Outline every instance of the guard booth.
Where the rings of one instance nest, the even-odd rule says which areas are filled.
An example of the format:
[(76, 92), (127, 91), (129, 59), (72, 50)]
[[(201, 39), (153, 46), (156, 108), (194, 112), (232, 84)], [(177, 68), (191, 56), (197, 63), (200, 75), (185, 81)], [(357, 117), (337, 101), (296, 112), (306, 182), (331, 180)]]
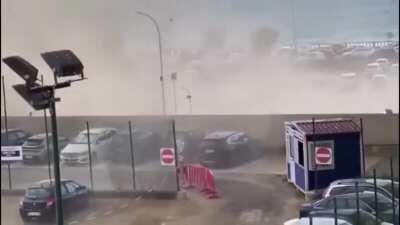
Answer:
[(333, 181), (339, 179), (360, 177), (364, 171), (364, 157), (362, 145), (362, 132), (359, 125), (351, 119), (333, 119), (313, 120), (285, 122), (286, 150), (287, 177), (289, 182), (293, 183), (298, 189), (304, 193), (317, 191), (325, 188)]

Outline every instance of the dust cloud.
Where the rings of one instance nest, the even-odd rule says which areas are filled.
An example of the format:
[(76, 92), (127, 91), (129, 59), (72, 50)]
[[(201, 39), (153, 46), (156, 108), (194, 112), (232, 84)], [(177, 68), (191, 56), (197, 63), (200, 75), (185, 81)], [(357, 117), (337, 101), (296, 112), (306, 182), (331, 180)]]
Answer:
[[(64, 1), (42, 0), (31, 1), (17, 0), (2, 0), (1, 56), (20, 55), (38, 67), (48, 83), (52, 82), (49, 69), (40, 57), (41, 52), (60, 49), (71, 49), (79, 56), (85, 66), (85, 75), (90, 79), (75, 84), (70, 88), (57, 92), (62, 101), (58, 106), (58, 115), (155, 115), (161, 113), (161, 103), (160, 70), (156, 31), (150, 20), (137, 14), (137, 10), (149, 13), (159, 21), (162, 35), (167, 112), (173, 114), (173, 93), (170, 73), (178, 73), (177, 90), (178, 114), (188, 114), (189, 107), (184, 88), (191, 90), (194, 114), (255, 114), (338, 113), (382, 113), (387, 107), (398, 113), (398, 82), (390, 79), (380, 86), (365, 80), (352, 84), (341, 80), (339, 71), (334, 72), (318, 68), (294, 68), (271, 56), (256, 53), (253, 47), (251, 34), (261, 28), (267, 26), (279, 31), (278, 46), (291, 40), (291, 22), (289, 6), (272, 2), (255, 4), (244, 5), (233, 0), (201, 1), (163, 0), (123, 0), (119, 1), (99, 0), (74, 0)], [(7, 103), (9, 115), (27, 115), (31, 110), (23, 100), (12, 90), (11, 85), (21, 81), (2, 62), (1, 69), (6, 81)], [(303, 38), (309, 38), (316, 33), (308, 26), (303, 33)], [(335, 36), (342, 31), (338, 29), (333, 33), (319, 32), (327, 37)], [(267, 19), (261, 16), (268, 13), (272, 15)], [(305, 26), (305, 19), (298, 24)], [(346, 26), (347, 32), (354, 29)], [(320, 9), (315, 12), (321, 14)]]

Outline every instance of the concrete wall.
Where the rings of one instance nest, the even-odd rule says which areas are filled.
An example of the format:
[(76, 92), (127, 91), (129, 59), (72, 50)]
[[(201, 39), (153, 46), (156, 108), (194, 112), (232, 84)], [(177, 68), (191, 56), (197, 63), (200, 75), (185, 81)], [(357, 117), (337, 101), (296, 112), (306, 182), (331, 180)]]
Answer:
[[(361, 114), (341, 115), (334, 114), (330, 115), (209, 115), (187, 116), (176, 116), (176, 130), (198, 130), (202, 132), (206, 132), (218, 130), (238, 130), (247, 132), (252, 136), (259, 139), (266, 145), (269, 150), (273, 150), (282, 149), (284, 145), (284, 121), (297, 120), (310, 119), (314, 116), (317, 119), (324, 118), (353, 117), (358, 123), (358, 118), (362, 118), (364, 130), (364, 143), (367, 145), (391, 145), (399, 143), (398, 133), (399, 129), (399, 119), (398, 114)], [(59, 133), (70, 138), (86, 127), (85, 122), (89, 121), (92, 127), (109, 126), (119, 128), (128, 128), (128, 120), (131, 120), (133, 125), (147, 127), (164, 133), (171, 131), (172, 117), (165, 118), (154, 116), (78, 116), (74, 117), (58, 117), (58, 123)], [(39, 133), (44, 131), (44, 121), (42, 117), (8, 117), (8, 128), (22, 128), (34, 134)], [(1, 127), (4, 128), (4, 119), (3, 117)]]

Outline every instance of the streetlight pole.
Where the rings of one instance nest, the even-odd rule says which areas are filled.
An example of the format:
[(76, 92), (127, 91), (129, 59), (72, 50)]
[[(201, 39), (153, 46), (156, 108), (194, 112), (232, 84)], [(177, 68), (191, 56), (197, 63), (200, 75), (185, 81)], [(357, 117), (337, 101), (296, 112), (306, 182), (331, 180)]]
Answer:
[(297, 31), (295, 19), (294, 2), (294, 0), (291, 0), (291, 14), (292, 26), (292, 30), (293, 46), (296, 51), (297, 49), (297, 37), (296, 35)]
[(173, 90), (174, 102), (174, 111), (176, 116), (177, 112), (177, 105), (176, 90), (176, 86), (177, 74), (176, 72), (171, 74), (171, 78), (173, 86)]
[(151, 20), (154, 25), (155, 25), (158, 36), (159, 51), (160, 65), (160, 69), (161, 75), (160, 73), (160, 78), (162, 93), (162, 106), (163, 113), (164, 117), (166, 114), (165, 95), (164, 83), (163, 74), (163, 65), (162, 50), (161, 35), (158, 23), (157, 22), (152, 16), (146, 13), (139, 11), (136, 13), (147, 18)]

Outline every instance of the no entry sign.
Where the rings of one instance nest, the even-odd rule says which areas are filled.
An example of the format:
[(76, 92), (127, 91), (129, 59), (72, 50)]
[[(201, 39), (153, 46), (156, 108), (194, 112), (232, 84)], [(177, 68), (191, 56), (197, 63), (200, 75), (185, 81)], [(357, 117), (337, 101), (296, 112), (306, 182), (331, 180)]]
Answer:
[(175, 152), (173, 148), (161, 148), (160, 151), (160, 161), (162, 166), (175, 166)]
[(316, 165), (331, 165), (332, 163), (332, 149), (328, 147), (316, 147), (315, 150), (315, 161)]

